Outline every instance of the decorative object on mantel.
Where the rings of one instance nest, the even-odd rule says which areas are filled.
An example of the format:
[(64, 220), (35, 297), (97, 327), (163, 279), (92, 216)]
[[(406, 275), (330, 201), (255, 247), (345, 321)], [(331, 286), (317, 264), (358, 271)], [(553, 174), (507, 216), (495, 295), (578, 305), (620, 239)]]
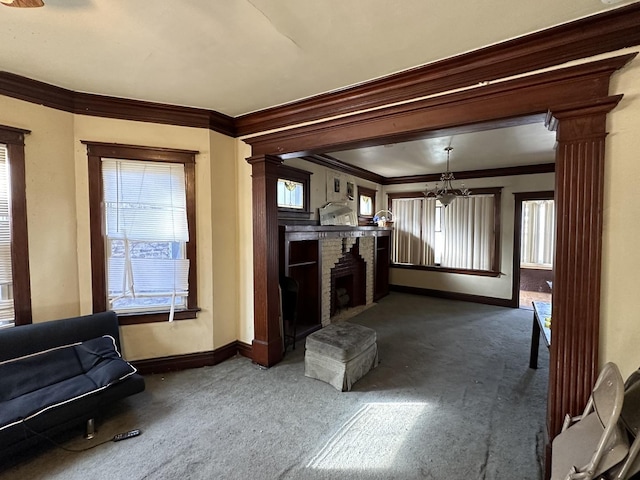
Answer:
[(441, 188), (438, 184), (432, 189), (428, 189), (428, 184), (424, 194), (427, 197), (434, 197), (439, 200), (442, 205), (446, 208), (457, 197), (468, 197), (471, 193), (469, 189), (465, 188), (463, 183), (461, 185), (461, 189), (457, 189), (453, 187), (452, 183), (455, 179), (453, 172), (451, 172), (449, 167), (450, 157), (450, 153), (453, 148), (454, 147), (448, 146), (444, 149), (447, 153), (447, 164), (446, 171), (441, 174), (440, 180), (442, 184)]
[(393, 213), (389, 210), (380, 210), (374, 215), (373, 220), (380, 227), (393, 227)]
[(320, 225), (329, 225), (358, 226), (357, 217), (353, 209), (349, 207), (346, 203), (338, 202), (329, 202), (323, 207), (319, 208)]

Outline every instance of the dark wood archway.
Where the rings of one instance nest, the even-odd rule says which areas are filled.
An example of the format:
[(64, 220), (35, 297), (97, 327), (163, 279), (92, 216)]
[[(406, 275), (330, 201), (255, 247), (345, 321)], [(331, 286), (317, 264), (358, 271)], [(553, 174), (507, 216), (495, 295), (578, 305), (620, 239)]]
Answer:
[(415, 139), (453, 128), (488, 128), (518, 123), (520, 118), (545, 120), (548, 127), (557, 132), (556, 181), (557, 234), (553, 304), (554, 340), (551, 349), (548, 420), (548, 430), (551, 437), (558, 433), (564, 413), (576, 414), (583, 409), (598, 372), (598, 357), (604, 152), (606, 115), (617, 105), (622, 96), (608, 96), (610, 76), (636, 55), (631, 54), (538, 74), (433, 98), (299, 127), (246, 140), (252, 146), (253, 156), (249, 160), (253, 167), (255, 328), (254, 361), (269, 367), (282, 359), (277, 312), (277, 215), (275, 197), (277, 164), (284, 158)]

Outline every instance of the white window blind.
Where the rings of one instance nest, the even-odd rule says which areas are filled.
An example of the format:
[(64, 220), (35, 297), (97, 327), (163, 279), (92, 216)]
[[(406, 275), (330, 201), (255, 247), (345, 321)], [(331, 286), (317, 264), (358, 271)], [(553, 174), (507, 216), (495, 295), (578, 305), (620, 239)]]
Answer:
[(489, 270), (493, 262), (495, 240), (494, 223), (494, 203), (495, 197), (491, 195), (473, 195), (469, 197), (457, 199), (444, 210), (443, 228), (444, 232), (444, 245), (441, 265), (444, 267), (483, 270)]
[(6, 145), (0, 143), (0, 327), (13, 324), (15, 318), (13, 294), (13, 279), (11, 257), (11, 248), (10, 185), (10, 176), (8, 160), (8, 154)]
[(436, 199), (430, 198), (423, 198), (415, 199), (409, 198), (407, 199), (393, 199), (391, 208), (394, 213), (393, 247), (392, 256), (394, 263), (403, 263), (417, 265), (433, 265), (435, 252), (435, 225)]
[(189, 287), (188, 283), (189, 261), (186, 257), (186, 243), (189, 239), (186, 206), (185, 175), (183, 163), (174, 163), (102, 159), (102, 166), (105, 220), (105, 230), (107, 238), (107, 273), (108, 295), (111, 308), (119, 312), (171, 310), (170, 321), (173, 317), (174, 308), (185, 308)]
[(555, 249), (555, 207), (554, 200), (537, 200), (535, 201), (526, 201), (522, 203), (521, 248), (521, 266), (526, 266), (552, 268), (552, 266)]
[(456, 200), (446, 208), (435, 198), (392, 198), (392, 210), (394, 214), (393, 249), (390, 257), (394, 263), (427, 266), (439, 265), (443, 267), (483, 270), (491, 270), (495, 253), (495, 236), (494, 211), (495, 195), (474, 195)]

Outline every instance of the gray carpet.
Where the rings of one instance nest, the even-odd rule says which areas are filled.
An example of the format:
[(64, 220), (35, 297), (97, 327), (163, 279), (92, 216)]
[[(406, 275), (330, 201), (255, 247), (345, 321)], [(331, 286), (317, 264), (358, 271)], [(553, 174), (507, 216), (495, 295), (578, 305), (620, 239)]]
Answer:
[[(239, 356), (216, 366), (148, 377), (146, 392), (118, 403), (99, 423), (95, 443), (132, 428), (142, 428), (142, 436), (116, 443), (111, 442), (80, 454), (42, 445), (28, 455), (6, 460), (0, 471), (2, 480), (45, 479), (434, 479), (541, 479), (548, 372), (548, 350), (541, 344), (538, 370), (528, 369), (531, 312), (394, 293), (351, 320), (377, 330), (381, 364), (354, 385), (352, 392), (340, 393), (328, 384), (304, 377), (304, 342), (279, 365), (265, 371)], [(81, 448), (90, 445), (79, 433), (63, 442), (67, 448)]]

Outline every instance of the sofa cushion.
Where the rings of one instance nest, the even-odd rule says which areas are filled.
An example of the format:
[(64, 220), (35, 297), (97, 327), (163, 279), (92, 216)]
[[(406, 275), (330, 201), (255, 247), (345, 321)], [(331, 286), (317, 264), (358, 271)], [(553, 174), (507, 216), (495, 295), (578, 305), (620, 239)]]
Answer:
[(18, 358), (0, 362), (0, 430), (53, 408), (99, 391), (134, 374), (137, 370), (121, 358), (115, 347), (115, 340), (108, 335), (83, 342), (59, 347)]

